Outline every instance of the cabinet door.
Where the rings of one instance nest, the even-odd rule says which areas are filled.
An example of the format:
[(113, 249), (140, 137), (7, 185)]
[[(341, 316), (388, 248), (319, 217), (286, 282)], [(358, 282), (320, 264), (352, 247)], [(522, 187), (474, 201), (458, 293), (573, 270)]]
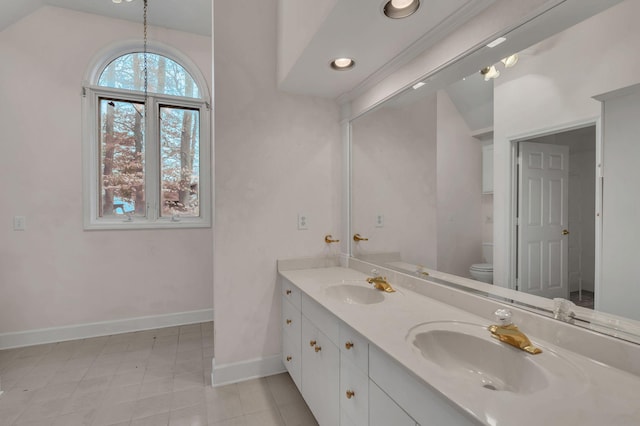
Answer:
[(416, 426), (416, 422), (405, 412), (385, 393), (376, 385), (373, 381), (369, 380), (369, 410), (370, 426)]
[(486, 145), (482, 147), (482, 194), (493, 194), (493, 157), (494, 149), (493, 145)]
[(282, 344), (283, 348), (282, 355), (282, 359), (285, 366), (299, 390), (301, 385), (301, 312), (290, 302), (286, 296), (283, 296), (282, 305)]
[(368, 425), (368, 378), (342, 351), (340, 359), (340, 401), (341, 419), (348, 418), (347, 424), (352, 424), (358, 426), (364, 426)]
[(302, 314), (302, 369), (301, 374), (302, 394), (320, 426), (334, 426), (339, 424), (339, 372), (340, 365), (338, 348), (330, 339), (309, 321), (306, 317)]

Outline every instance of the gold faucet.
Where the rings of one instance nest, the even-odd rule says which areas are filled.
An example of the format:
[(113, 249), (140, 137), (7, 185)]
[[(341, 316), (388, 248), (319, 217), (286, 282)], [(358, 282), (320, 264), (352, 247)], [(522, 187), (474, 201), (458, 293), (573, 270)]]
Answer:
[(511, 322), (512, 312), (506, 309), (498, 309), (494, 313), (499, 324), (489, 326), (488, 329), (493, 337), (501, 341), (531, 354), (538, 354), (542, 352), (542, 350), (532, 345), (528, 337), (520, 331), (518, 327)]
[(371, 284), (373, 284), (374, 288), (389, 293), (395, 292), (395, 289), (387, 282), (387, 278), (376, 274), (377, 275), (371, 278), (367, 278), (367, 282)]

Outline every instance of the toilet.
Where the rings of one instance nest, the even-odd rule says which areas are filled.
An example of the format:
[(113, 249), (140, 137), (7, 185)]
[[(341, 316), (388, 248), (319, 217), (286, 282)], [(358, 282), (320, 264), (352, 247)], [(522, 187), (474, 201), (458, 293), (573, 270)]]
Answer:
[(478, 281), (493, 284), (493, 243), (482, 243), (482, 256), (485, 263), (479, 263), (471, 265), (469, 271), (472, 278)]
[(469, 270), (471, 275), (475, 280), (480, 281), (491, 284), (493, 283), (493, 264), (485, 263), (472, 264)]

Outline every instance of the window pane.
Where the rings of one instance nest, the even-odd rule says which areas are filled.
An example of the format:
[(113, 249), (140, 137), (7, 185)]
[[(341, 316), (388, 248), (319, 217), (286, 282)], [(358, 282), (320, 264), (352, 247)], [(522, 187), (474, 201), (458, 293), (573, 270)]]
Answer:
[(100, 216), (118, 216), (131, 215), (142, 216), (146, 215), (144, 187), (144, 104), (127, 101), (106, 99), (100, 99)]
[[(147, 58), (148, 82), (148, 92), (195, 98), (200, 98), (198, 88), (190, 74), (180, 65), (171, 59), (156, 54), (148, 53)], [(114, 60), (105, 68), (100, 77), (98, 84), (102, 86), (129, 90), (144, 91), (144, 54), (139, 52), (124, 55)]]
[(161, 162), (161, 180), (162, 216), (199, 216), (199, 111), (185, 108), (162, 106), (160, 110)]

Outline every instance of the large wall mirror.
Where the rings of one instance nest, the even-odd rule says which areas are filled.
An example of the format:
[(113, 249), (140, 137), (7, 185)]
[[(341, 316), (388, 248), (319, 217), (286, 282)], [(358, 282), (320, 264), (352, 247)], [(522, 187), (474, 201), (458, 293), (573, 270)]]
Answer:
[(351, 229), (367, 240), (352, 241), (351, 254), (356, 258), (418, 276), (426, 275), (481, 289), (488, 294), (510, 294), (509, 298), (548, 307), (550, 298), (562, 298), (575, 302), (578, 320), (616, 324), (611, 328), (637, 327), (640, 316), (640, 286), (634, 266), (640, 258), (640, 226), (632, 220), (640, 215), (640, 124), (640, 56), (637, 52), (640, 30), (636, 21), (640, 13), (640, 0), (602, 2), (591, 6), (575, 1), (556, 8), (505, 34), (503, 43), (493, 47), (483, 46), (351, 121)]

